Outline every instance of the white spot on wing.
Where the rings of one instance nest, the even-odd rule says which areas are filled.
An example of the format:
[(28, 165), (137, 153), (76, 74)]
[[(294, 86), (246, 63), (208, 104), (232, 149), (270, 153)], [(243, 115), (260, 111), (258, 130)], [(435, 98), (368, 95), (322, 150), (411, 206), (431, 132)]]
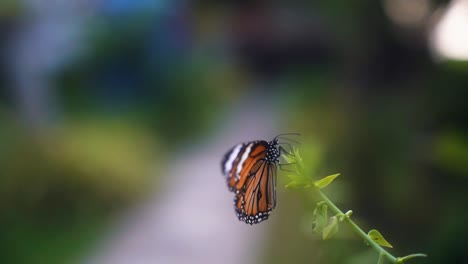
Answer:
[(236, 178), (239, 178), (239, 175), (242, 169), (244, 163), (248, 156), (249, 156), (251, 148), (253, 144), (254, 143), (250, 143), (247, 147), (242, 156), (240, 161), (237, 166), (236, 171)]
[(234, 161), (238, 155), (243, 145), (244, 144), (238, 144), (238, 145), (234, 147), (234, 148), (231, 152), (227, 161), (225, 162), (224, 167), (224, 173), (227, 174), (228, 174), (229, 171), (231, 171), (233, 164)]

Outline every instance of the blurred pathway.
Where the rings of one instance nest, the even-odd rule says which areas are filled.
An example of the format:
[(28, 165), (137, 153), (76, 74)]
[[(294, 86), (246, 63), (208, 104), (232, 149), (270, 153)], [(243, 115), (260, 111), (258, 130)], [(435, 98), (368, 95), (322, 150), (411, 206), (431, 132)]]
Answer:
[(269, 221), (252, 226), (240, 222), (235, 215), (233, 207), (233, 194), (228, 191), (220, 167), (220, 159), (228, 149), (239, 142), (258, 139), (269, 139), (279, 132), (274, 129), (275, 115), (271, 102), (264, 99), (261, 105), (258, 100), (245, 101), (234, 110), (224, 123), (225, 127), (220, 129), (221, 136), (200, 147), (190, 146), (187, 152), (181, 153), (174, 158), (178, 165), (167, 172), (165, 188), (155, 199), (133, 212), (108, 240), (106, 244), (88, 263), (97, 264), (197, 263), (256, 263), (263, 252), (262, 240), (270, 225)]

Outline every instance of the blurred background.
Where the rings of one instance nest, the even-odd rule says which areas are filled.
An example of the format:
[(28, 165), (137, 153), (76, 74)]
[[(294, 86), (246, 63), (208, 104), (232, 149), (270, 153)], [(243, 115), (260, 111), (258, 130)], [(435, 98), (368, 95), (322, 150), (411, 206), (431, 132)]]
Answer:
[(269, 140), (279, 133), (300, 132), (303, 154), (317, 179), (339, 171), (343, 174), (325, 191), (343, 210), (353, 209), (354, 219), (365, 229), (378, 228), (394, 248), (389, 251), (399, 256), (420, 251), (430, 256), (411, 263), (465, 263), (467, 229), (468, 136), (468, 0), (257, 1), (121, 0), (2, 0), (0, 4), (0, 263), (254, 263), (375, 263), (378, 255), (367, 247), (343, 224), (334, 239), (323, 241), (312, 232), (311, 215), (316, 202), (306, 190), (290, 190), (282, 187), (288, 182), (283, 171), (279, 173), (278, 205), (267, 222), (252, 226), (239, 222), (232, 207), (233, 194), (228, 191), (220, 170), (220, 160), (226, 151), (239, 142), (257, 139)]

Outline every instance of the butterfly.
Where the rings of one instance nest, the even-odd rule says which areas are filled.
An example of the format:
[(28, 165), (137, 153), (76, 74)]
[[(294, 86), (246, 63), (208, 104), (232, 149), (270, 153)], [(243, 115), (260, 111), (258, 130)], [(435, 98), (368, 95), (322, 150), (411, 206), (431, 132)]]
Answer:
[[(263, 140), (252, 141), (238, 144), (230, 149), (224, 156), (221, 165), (223, 173), (226, 179), (229, 190), (235, 193), (234, 202), (235, 211), (239, 220), (251, 225), (259, 223), (267, 219), (276, 205), (276, 188), (277, 168), (279, 164), (279, 159), (281, 155), (285, 150), (280, 146), (279, 137), (286, 134), (276, 136), (273, 140), (268, 142)], [(289, 133), (297, 135), (296, 133)]]

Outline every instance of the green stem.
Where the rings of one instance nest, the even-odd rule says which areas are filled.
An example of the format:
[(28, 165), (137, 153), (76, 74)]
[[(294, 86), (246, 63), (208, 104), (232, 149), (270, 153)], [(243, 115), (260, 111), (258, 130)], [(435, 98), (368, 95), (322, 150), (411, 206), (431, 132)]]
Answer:
[[(356, 223), (349, 218), (351, 217), (345, 217), (343, 221), (347, 222), (350, 226), (354, 232), (355, 232), (375, 250), (381, 255), (386, 257), (391, 263), (397, 263), (398, 259), (391, 254), (379, 245), (366, 234)], [(330, 200), (328, 198), (322, 191), (318, 189), (318, 192), (320, 196), (334, 213), (344, 215), (344, 213)]]
[(412, 258), (421, 257), (427, 257), (427, 255), (425, 254), (419, 253), (415, 253), (417, 254), (411, 254), (407, 256), (398, 258), (397, 261), (399, 263), (403, 263), (407, 260)]

